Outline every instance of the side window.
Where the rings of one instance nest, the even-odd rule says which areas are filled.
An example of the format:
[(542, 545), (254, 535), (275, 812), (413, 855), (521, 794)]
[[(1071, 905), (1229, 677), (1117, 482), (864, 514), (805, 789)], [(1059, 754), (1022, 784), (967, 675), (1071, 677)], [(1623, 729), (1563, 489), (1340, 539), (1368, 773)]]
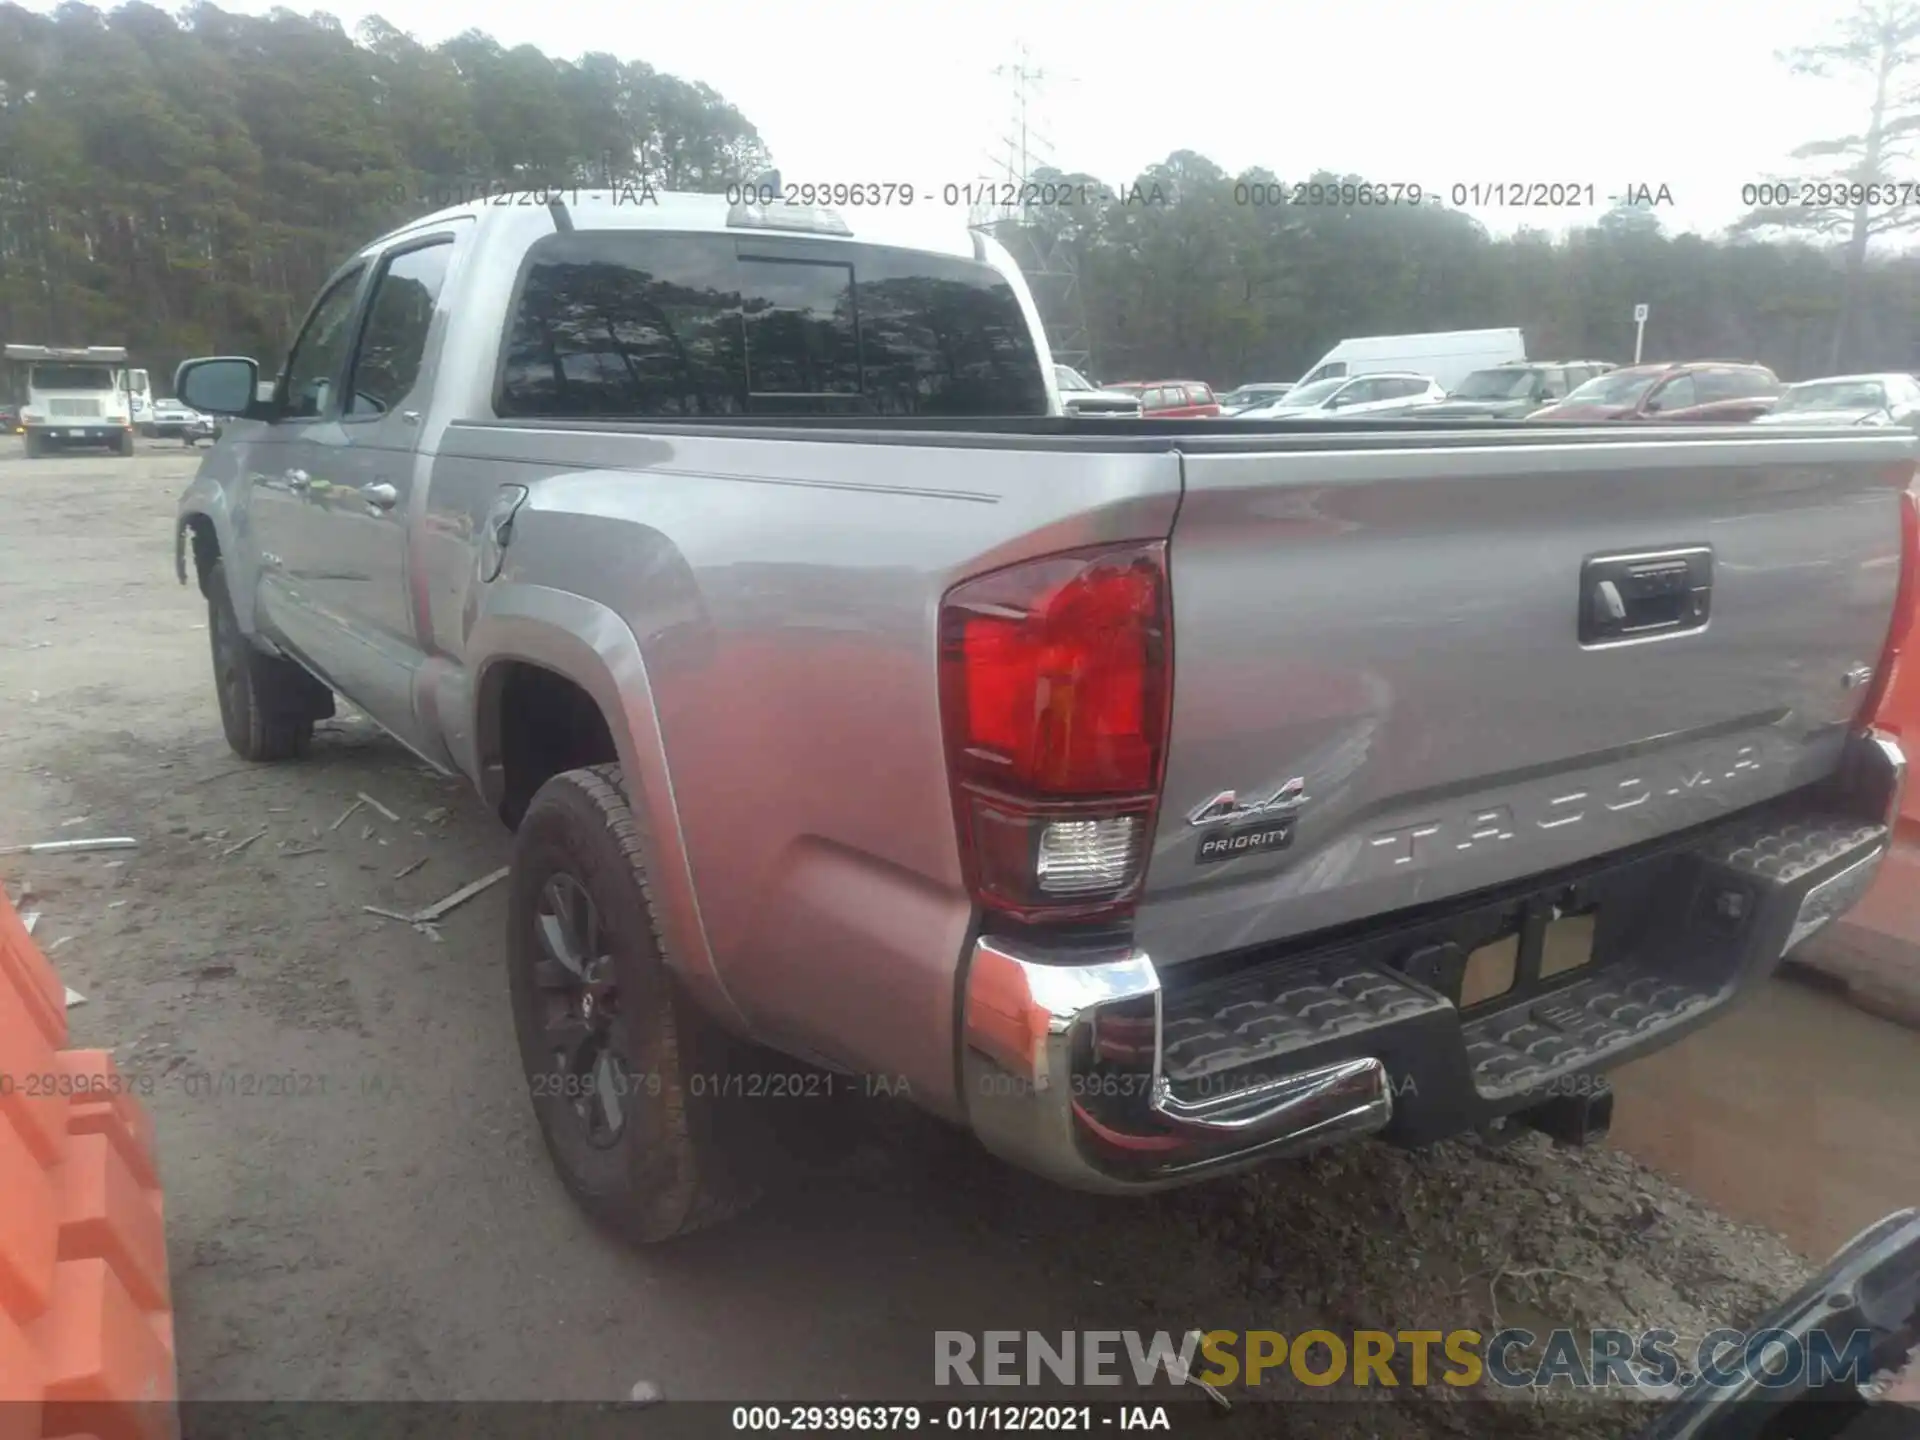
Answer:
[(1189, 404), (1200, 406), (1205, 406), (1215, 403), (1215, 397), (1207, 385), (1200, 385), (1187, 387), (1187, 399)]
[(1541, 391), (1543, 397), (1549, 400), (1563, 399), (1574, 385), (1580, 383), (1575, 377), (1578, 371), (1572, 368), (1548, 367), (1540, 373)]
[(1703, 403), (1739, 398), (1743, 393), (1738, 372), (1724, 369), (1708, 369), (1694, 373), (1696, 402)]
[(1684, 373), (1671, 380), (1656, 392), (1659, 410), (1663, 412), (1688, 407), (1697, 403), (1695, 379), (1691, 373)]
[(1428, 388), (1428, 381), (1417, 378), (1409, 378), (1396, 382), (1392, 398), (1405, 398), (1425, 394)]
[(419, 373), (431, 320), (452, 250), (451, 240), (401, 252), (389, 259), (375, 284), (352, 367), (346, 413), (351, 416), (381, 415), (395, 409), (411, 394)]
[(357, 266), (325, 292), (292, 349), (283, 379), (281, 418), (315, 418), (327, 410), (330, 389), (340, 374), (350, 340), (349, 323), (363, 270)]

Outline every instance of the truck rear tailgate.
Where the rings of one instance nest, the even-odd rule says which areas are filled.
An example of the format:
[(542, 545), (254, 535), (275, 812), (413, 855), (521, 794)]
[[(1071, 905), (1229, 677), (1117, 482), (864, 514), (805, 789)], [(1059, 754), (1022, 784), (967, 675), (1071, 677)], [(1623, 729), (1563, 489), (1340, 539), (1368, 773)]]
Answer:
[(1365, 434), (1197, 442), (1183, 457), (1185, 493), (1170, 541), (1175, 683), (1166, 784), (1136, 936), (1158, 965), (1180, 962), (1298, 935), (1515, 880), (1699, 824), (1821, 778), (1833, 768), (1886, 636), (1901, 558), (1897, 494), (1913, 475), (1916, 444), (1906, 432), (1515, 430), (1424, 436), (1417, 448)]

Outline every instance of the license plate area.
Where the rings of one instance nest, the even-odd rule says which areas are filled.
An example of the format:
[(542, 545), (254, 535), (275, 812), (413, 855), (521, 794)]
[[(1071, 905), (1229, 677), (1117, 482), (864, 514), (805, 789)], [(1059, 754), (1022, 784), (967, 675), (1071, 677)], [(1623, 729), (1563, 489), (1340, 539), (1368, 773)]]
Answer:
[(1596, 910), (1569, 912), (1556, 905), (1524, 907), (1519, 926), (1499, 938), (1469, 950), (1461, 967), (1459, 988), (1447, 994), (1460, 1010), (1468, 1011), (1494, 1001), (1523, 998), (1553, 987), (1547, 982), (1590, 968), (1594, 957), (1598, 918)]
[[(1623, 960), (1660, 949), (1662, 939), (1683, 926), (1673, 907), (1692, 892), (1692, 866), (1680, 858), (1695, 847), (1691, 837), (1675, 837), (1629, 855), (1612, 857), (1506, 887), (1405, 912), (1384, 924), (1377, 920), (1322, 933), (1304, 942), (1255, 947), (1173, 967), (1162, 980), (1170, 1000), (1182, 992), (1230, 982), (1244, 971), (1330, 960), (1345, 966), (1369, 965), (1400, 974), (1460, 1007), (1490, 1012), (1577, 984)], [(1473, 988), (1467, 986), (1467, 960), (1477, 952), (1491, 948), (1497, 953), (1478, 962)], [(1503, 973), (1511, 977), (1504, 990), (1497, 983)], [(1503, 948), (1513, 963), (1499, 963)]]

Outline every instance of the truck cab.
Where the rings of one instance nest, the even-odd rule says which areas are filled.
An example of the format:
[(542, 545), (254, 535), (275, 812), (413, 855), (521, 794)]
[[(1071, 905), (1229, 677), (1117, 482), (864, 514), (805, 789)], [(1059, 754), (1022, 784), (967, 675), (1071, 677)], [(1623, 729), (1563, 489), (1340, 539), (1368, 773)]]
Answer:
[[(132, 455), (135, 418), (126, 350), (120, 346), (58, 347), (12, 343), (5, 348), (5, 360), (24, 371), (19, 419), (29, 458), (72, 446), (103, 447), (122, 455)], [(146, 371), (133, 371), (144, 385)]]

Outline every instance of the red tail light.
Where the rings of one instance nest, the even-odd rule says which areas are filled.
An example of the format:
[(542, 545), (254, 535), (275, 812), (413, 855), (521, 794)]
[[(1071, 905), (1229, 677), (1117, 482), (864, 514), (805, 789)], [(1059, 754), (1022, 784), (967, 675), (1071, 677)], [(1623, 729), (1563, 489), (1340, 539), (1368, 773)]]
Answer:
[(1086, 918), (1130, 909), (1143, 879), (1163, 772), (1171, 679), (1171, 645), (1164, 545), (1157, 542), (1066, 553), (1025, 563), (960, 584), (945, 597), (940, 618), (940, 674), (944, 723), (959, 835), (970, 887), (979, 902), (1025, 919)]
[(1873, 727), (1899, 737), (1903, 727), (1900, 715), (1892, 713), (1888, 701), (1894, 675), (1913, 628), (1916, 606), (1920, 604), (1920, 499), (1911, 487), (1900, 493), (1901, 561), (1892, 617), (1878, 667), (1860, 713)]

